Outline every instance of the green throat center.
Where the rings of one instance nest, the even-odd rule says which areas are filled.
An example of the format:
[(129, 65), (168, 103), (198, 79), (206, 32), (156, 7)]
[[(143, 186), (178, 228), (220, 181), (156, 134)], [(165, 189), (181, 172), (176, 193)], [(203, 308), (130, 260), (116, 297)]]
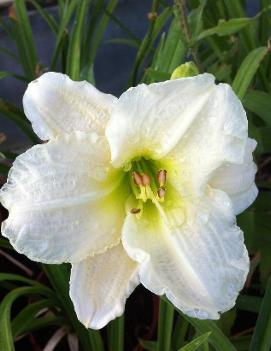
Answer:
[(130, 209), (130, 212), (138, 217), (140, 217), (143, 210), (144, 203), (150, 201), (157, 206), (160, 203), (164, 201), (166, 194), (166, 179), (167, 171), (164, 169), (158, 169), (156, 166), (154, 161), (142, 158), (138, 160), (131, 161), (128, 173), (130, 184), (131, 189), (134, 196), (137, 201), (137, 206)]

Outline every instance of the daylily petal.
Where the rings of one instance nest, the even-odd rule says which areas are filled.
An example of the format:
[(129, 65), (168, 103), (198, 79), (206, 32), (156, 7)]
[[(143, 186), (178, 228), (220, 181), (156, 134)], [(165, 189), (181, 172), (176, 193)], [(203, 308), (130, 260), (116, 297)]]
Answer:
[(33, 260), (49, 263), (72, 262), (77, 262), (94, 253), (103, 251), (109, 246), (115, 245), (118, 241), (124, 214), (124, 204), (123, 193), (117, 188), (121, 180), (109, 164), (110, 155), (105, 137), (79, 133), (68, 135), (64, 138), (52, 140), (46, 144), (35, 146), (17, 158), (10, 172), (7, 183), (0, 191), (0, 201), (9, 211), (9, 218), (2, 224), (2, 234), (7, 237), (18, 252), (23, 253)]
[(122, 237), (123, 245), (130, 257), (140, 263), (140, 281), (146, 288), (159, 295), (165, 294), (174, 305), (188, 315), (202, 319), (217, 319), (220, 311), (228, 310), (233, 306), (238, 293), (245, 281), (249, 265), (248, 255), (243, 242), (243, 235), (241, 231), (236, 225), (230, 199), (224, 192), (208, 188), (208, 194), (201, 200), (186, 207), (186, 219), (182, 225), (175, 212), (175, 225), (169, 212), (165, 218), (158, 213), (154, 205), (150, 205), (143, 213), (139, 220), (132, 214), (127, 216), (123, 229)]
[(250, 206), (257, 196), (258, 192), (257, 188), (254, 182), (257, 169), (256, 165), (253, 161), (252, 153), (256, 146), (256, 141), (252, 139), (248, 139), (247, 142), (244, 159), (242, 165), (227, 163), (220, 167), (214, 172), (210, 181), (211, 186), (215, 188), (220, 189), (226, 192), (230, 197), (233, 203), (235, 211), (235, 214), (238, 214), (245, 210), (249, 206)]
[(104, 129), (109, 117), (113, 105), (117, 98), (111, 95), (102, 93), (89, 83), (85, 81), (77, 82), (73, 81), (67, 76), (60, 73), (50, 72), (44, 74), (40, 77), (29, 84), (23, 99), (24, 110), (27, 117), (31, 122), (34, 132), (43, 140), (47, 140), (58, 135), (65, 133), (70, 133), (76, 131), (81, 131), (86, 132), (93, 131), (100, 135), (104, 135)]
[(99, 329), (103, 327), (110, 321), (123, 314), (126, 300), (132, 292), (139, 282), (138, 275), (138, 264), (130, 259), (124, 250), (121, 243), (103, 253), (90, 258), (88, 258), (77, 264), (72, 265), (70, 284), (70, 295), (73, 302), (78, 319), (88, 328)]
[(136, 87), (128, 89), (125, 93), (120, 96), (118, 103), (114, 106), (110, 120), (106, 129), (106, 135), (109, 141), (112, 155), (112, 161), (114, 166), (119, 166), (136, 156), (146, 156), (154, 159), (159, 158), (168, 153), (177, 143), (190, 126), (201, 110), (214, 88), (214, 77), (209, 74), (203, 74), (193, 77), (173, 80), (149, 85), (141, 84)]
[(195, 120), (178, 144), (167, 156), (165, 162), (165, 167), (171, 167), (172, 171), (168, 173), (168, 177), (183, 196), (202, 193), (206, 185), (209, 181), (214, 171), (218, 168), (226, 164), (234, 164), (241, 165), (244, 161), (247, 138), (247, 120), (245, 111), (240, 101), (234, 93), (230, 86), (226, 84), (219, 84), (213, 90), (207, 101)]

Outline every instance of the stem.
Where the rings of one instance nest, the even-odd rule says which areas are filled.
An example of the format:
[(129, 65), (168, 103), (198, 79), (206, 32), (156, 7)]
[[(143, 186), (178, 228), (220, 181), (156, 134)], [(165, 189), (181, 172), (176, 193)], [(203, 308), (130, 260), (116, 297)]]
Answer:
[[(146, 51), (150, 43), (154, 28), (155, 24), (155, 18), (151, 20), (150, 21), (150, 22), (148, 30), (144, 40), (143, 41), (141, 46), (138, 51), (136, 59), (132, 73), (129, 83), (129, 85), (135, 86), (137, 79), (137, 77), (140, 66), (144, 59)], [(153, 0), (151, 9), (151, 13), (153, 14), (157, 12), (159, 5), (159, 1), (157, 0)]]
[(196, 45), (192, 41), (192, 37), (187, 19), (186, 12), (186, 1), (184, 0), (174, 0), (180, 20), (180, 24), (181, 30), (184, 34), (187, 46), (190, 47), (192, 57), (198, 68), (200, 72), (203, 72), (204, 70), (197, 51)]
[(109, 351), (123, 351), (124, 349), (124, 316), (121, 316), (110, 323), (108, 327), (108, 337), (109, 347)]
[(158, 329), (158, 334), (157, 351), (170, 351), (171, 349), (171, 339), (173, 323), (174, 313), (174, 307), (168, 302), (160, 298), (159, 314)]

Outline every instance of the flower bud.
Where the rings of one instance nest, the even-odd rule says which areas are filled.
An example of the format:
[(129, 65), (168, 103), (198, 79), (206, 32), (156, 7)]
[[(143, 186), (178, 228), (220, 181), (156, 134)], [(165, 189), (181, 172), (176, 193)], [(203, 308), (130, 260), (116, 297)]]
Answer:
[(173, 72), (170, 79), (172, 80), (175, 79), (189, 77), (195, 76), (199, 74), (199, 71), (197, 67), (194, 62), (190, 61), (191, 62), (187, 62), (177, 67)]

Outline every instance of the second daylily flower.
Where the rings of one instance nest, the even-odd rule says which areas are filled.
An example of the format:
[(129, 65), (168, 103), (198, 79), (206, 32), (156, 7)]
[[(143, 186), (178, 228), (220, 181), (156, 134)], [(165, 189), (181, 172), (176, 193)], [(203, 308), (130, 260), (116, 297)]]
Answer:
[(29, 85), (23, 100), (25, 112), (38, 136), (49, 143), (35, 146), (17, 158), (10, 172), (7, 184), (1, 189), (0, 200), (9, 211), (9, 218), (3, 223), (2, 231), (17, 251), (26, 254), (30, 259), (48, 263), (72, 262), (70, 293), (78, 317), (87, 327), (100, 328), (123, 313), (126, 298), (140, 282), (149, 290), (159, 295), (165, 294), (175, 306), (190, 316), (205, 319), (217, 319), (220, 313), (232, 307), (247, 275), (249, 262), (241, 231), (236, 225), (235, 216), (249, 206), (258, 194), (253, 180), (256, 170), (252, 157), (255, 142), (247, 137), (247, 119), (243, 106), (227, 84), (215, 85), (213, 75), (206, 74), (148, 85), (142, 84), (125, 92), (119, 99), (100, 92), (87, 82), (74, 82), (63, 74), (47, 73)]

